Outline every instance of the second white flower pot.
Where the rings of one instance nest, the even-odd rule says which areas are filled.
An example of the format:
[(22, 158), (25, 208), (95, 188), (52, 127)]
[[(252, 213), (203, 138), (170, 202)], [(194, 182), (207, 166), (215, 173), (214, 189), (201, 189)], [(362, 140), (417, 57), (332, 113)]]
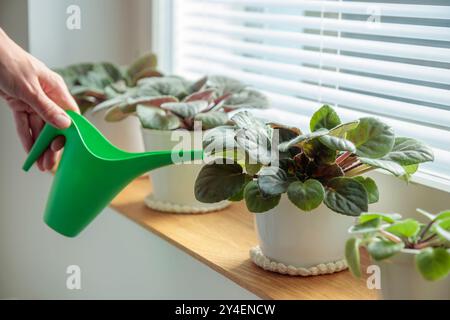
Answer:
[(414, 250), (402, 250), (404, 251), (386, 260), (377, 262), (380, 268), (381, 286), (381, 291), (383, 299), (405, 299), (409, 300), (422, 299), (434, 299), (450, 300), (450, 277), (436, 281), (428, 281), (424, 279), (417, 269), (415, 263), (415, 256), (418, 252)]
[(118, 122), (109, 122), (105, 120), (105, 114), (108, 109), (105, 109), (92, 114), (92, 110), (88, 110), (84, 115), (113, 145), (125, 151), (138, 153), (144, 151), (144, 146), (142, 138), (140, 121), (135, 117), (130, 116)]
[(301, 275), (305, 276), (331, 273), (346, 269), (344, 258), (344, 249), (346, 240), (349, 236), (348, 229), (354, 223), (354, 218), (336, 213), (327, 208), (324, 204), (309, 212), (303, 212), (291, 203), (285, 194), (283, 195), (278, 206), (265, 213), (255, 214), (255, 224), (259, 242), (259, 247), (252, 249), (251, 254), (252, 260), (257, 264), (267, 270), (294, 275)]
[[(225, 201), (209, 204), (200, 202), (195, 198), (194, 191), (195, 180), (203, 165), (204, 164), (181, 164), (168, 166), (154, 170), (149, 174), (152, 185), (152, 192), (145, 200), (146, 205), (153, 209), (161, 211), (179, 213), (201, 213), (219, 210), (224, 208), (229, 205), (229, 201)], [(167, 150), (182, 150), (197, 149), (201, 148), (201, 136), (196, 137), (197, 141), (194, 140), (194, 132), (177, 130), (173, 131), (153, 130), (142, 128), (143, 139), (146, 151)]]

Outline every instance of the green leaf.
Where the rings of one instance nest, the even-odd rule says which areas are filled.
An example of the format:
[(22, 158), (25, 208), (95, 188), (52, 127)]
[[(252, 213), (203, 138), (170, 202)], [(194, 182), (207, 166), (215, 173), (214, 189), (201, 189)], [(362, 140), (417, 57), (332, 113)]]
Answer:
[(223, 112), (219, 111), (211, 111), (203, 113), (199, 113), (195, 116), (194, 120), (197, 121), (201, 121), (203, 130), (206, 130), (225, 125), (227, 124), (229, 120), (227, 114)]
[(259, 174), (257, 181), (258, 186), (260, 190), (264, 197), (275, 196), (286, 192), (289, 185), (289, 181), (288, 177), (286, 173), (283, 169), (276, 167), (263, 167)]
[(346, 215), (355, 216), (359, 216), (362, 212), (366, 212), (368, 209), (368, 198), (367, 193), (363, 186), (358, 182), (350, 178), (342, 177), (338, 177), (330, 180), (327, 185), (324, 202), (331, 210)]
[(381, 226), (382, 219), (378, 217), (377, 218), (371, 219), (353, 226), (349, 229), (349, 233), (355, 234), (360, 233), (365, 233), (374, 232), (380, 230)]
[(313, 179), (309, 179), (304, 182), (296, 181), (290, 184), (287, 190), (287, 194), (290, 201), (296, 206), (300, 209), (304, 211), (310, 211), (318, 207), (322, 202), (324, 198), (324, 189), (322, 185), (319, 181)]
[(359, 216), (358, 221), (361, 224), (371, 220), (379, 218), (383, 221), (387, 222), (388, 223), (393, 223), (397, 220), (401, 219), (401, 215), (397, 213), (387, 214), (389, 213), (374, 213), (371, 212), (367, 213), (363, 213)]
[(450, 241), (450, 218), (446, 218), (442, 219), (436, 221), (434, 225), (434, 231), (440, 236), (447, 241)]
[(346, 139), (337, 137), (330, 135), (326, 135), (319, 138), (320, 142), (322, 142), (324, 145), (333, 150), (340, 151), (349, 151), (353, 153), (356, 152), (356, 148), (354, 144), (350, 141)]
[[(334, 164), (337, 156), (337, 151), (329, 148), (322, 143), (319, 139), (312, 139), (314, 140), (305, 141), (303, 144), (303, 151), (306, 156), (314, 161), (318, 166), (325, 165), (329, 165)], [(315, 131), (318, 132), (320, 131)]]
[(386, 160), (390, 160), (395, 162), (403, 166), (413, 165), (425, 162), (434, 160), (434, 155), (432, 149), (428, 147), (424, 144), (414, 139), (410, 138), (400, 137), (396, 137), (392, 150), (386, 155), (381, 159)]
[(245, 112), (240, 112), (234, 115), (231, 119), (237, 126), (239, 128), (235, 133), (235, 139), (239, 147), (245, 151), (255, 162), (267, 165), (271, 162), (271, 141), (267, 127), (260, 121), (256, 119), (248, 112), (244, 111)]
[(339, 117), (332, 107), (327, 105), (323, 105), (319, 110), (315, 112), (310, 121), (310, 128), (311, 132), (313, 132), (323, 128), (328, 129), (332, 129), (342, 123)]
[(419, 167), (419, 164), (414, 164), (410, 165), (402, 166), (405, 171), (405, 174), (400, 177), (401, 178), (407, 182), (409, 182), (413, 174), (416, 173)]
[(416, 255), (416, 264), (423, 277), (427, 280), (431, 281), (435, 281), (444, 278), (449, 274), (450, 270), (450, 253), (444, 248), (426, 248)]
[(393, 129), (375, 118), (367, 117), (365, 118), (361, 118), (359, 124), (355, 129), (351, 130), (347, 133), (347, 139), (353, 142), (357, 149), (356, 154), (361, 157), (374, 158), (378, 158), (382, 157), (391, 151), (393, 147), (395, 139)]
[(244, 89), (244, 90), (232, 94), (229, 98), (224, 101), (224, 106), (229, 109), (250, 108), (259, 108), (261, 109), (268, 108), (270, 104), (268, 98), (263, 94), (258, 91), (254, 90)]
[(124, 113), (119, 107), (113, 107), (109, 109), (108, 109), (105, 114), (105, 120), (109, 122), (117, 122), (122, 120), (128, 117), (129, 115), (128, 113)]
[(252, 181), (252, 177), (248, 175), (246, 175), (245, 178), (245, 180), (240, 190), (235, 194), (228, 198), (229, 201), (236, 202), (243, 200), (244, 196), (244, 191), (247, 184), (251, 181)]
[(350, 122), (341, 124), (337, 126), (330, 130), (329, 134), (336, 137), (345, 138), (347, 132), (356, 128), (359, 124), (359, 120), (358, 120)]
[(345, 256), (347, 264), (348, 265), (351, 272), (355, 277), (361, 277), (361, 270), (360, 255), (359, 250), (360, 242), (361, 240), (357, 238), (351, 238), (347, 240), (345, 247)]
[(386, 228), (386, 232), (387, 231), (393, 234), (401, 237), (410, 238), (416, 236), (420, 230), (420, 225), (418, 221), (411, 219), (405, 219), (405, 220), (397, 222)]
[(252, 163), (251, 159), (248, 158), (250, 157), (246, 157), (245, 162), (245, 169), (247, 173), (248, 174), (252, 176), (258, 173), (260, 170), (262, 166), (261, 164), (257, 163)]
[(374, 159), (361, 157), (358, 159), (362, 162), (361, 163), (369, 165), (373, 167), (385, 170), (391, 173), (396, 176), (401, 176), (405, 175), (406, 172), (404, 168), (400, 165), (395, 162), (387, 160), (378, 159)]
[(236, 93), (242, 91), (246, 86), (241, 82), (237, 80), (225, 76), (211, 75), (213, 76), (208, 76), (207, 80), (206, 85), (208, 88), (212, 88), (216, 91), (218, 96), (222, 96), (229, 93)]
[(353, 177), (353, 179), (362, 184), (366, 191), (367, 192), (369, 204), (376, 203), (379, 199), (379, 192), (376, 184), (374, 180), (368, 177), (356, 176), (358, 177)]
[(195, 196), (197, 200), (206, 203), (213, 203), (225, 200), (239, 193), (243, 185), (246, 181), (246, 176), (241, 166), (237, 163), (229, 164), (225, 163), (226, 159), (223, 159), (224, 164), (215, 163), (207, 164), (203, 166), (196, 180), (194, 190)]
[(279, 151), (284, 152), (285, 152), (290, 148), (303, 142), (308, 141), (327, 135), (329, 131), (325, 129), (318, 129), (317, 131), (306, 134), (301, 135), (296, 137), (292, 140), (281, 143), (278, 147)]
[[(278, 139), (277, 144), (283, 143), (284, 142), (289, 141), (302, 134), (301, 130), (295, 127), (292, 127), (283, 125), (276, 123), (269, 123), (268, 125), (273, 129), (272, 140), (272, 141), (277, 137)], [(274, 142), (271, 143), (274, 144)]]
[(180, 119), (174, 115), (168, 115), (164, 113), (164, 111), (158, 108), (139, 105), (137, 107), (137, 115), (140, 120), (143, 127), (148, 129), (163, 130), (172, 130), (176, 129), (180, 127), (181, 123)]
[(157, 59), (156, 55), (152, 53), (149, 53), (142, 56), (137, 59), (128, 67), (126, 72), (129, 79), (133, 79), (137, 80), (137, 75), (143, 71), (143, 70), (150, 69), (155, 69), (157, 65)]
[(444, 219), (450, 218), (450, 210), (445, 210), (440, 212), (436, 215), (435, 220), (438, 221)]
[(235, 140), (235, 133), (233, 127), (229, 126), (220, 126), (222, 127), (217, 127), (205, 132), (203, 138), (203, 146), (205, 154), (213, 154), (224, 151), (229, 150), (234, 150), (237, 148), (237, 144)]
[(175, 102), (165, 103), (161, 105), (161, 108), (168, 110), (185, 119), (193, 117), (208, 107), (208, 102), (203, 100), (196, 100), (198, 101), (184, 102)]
[(247, 208), (251, 212), (258, 213), (262, 213), (267, 211), (277, 206), (279, 202), (281, 197), (280, 195), (271, 197), (263, 197), (256, 182), (257, 181), (252, 181), (247, 184), (244, 190), (244, 196)]
[(395, 243), (391, 241), (383, 240), (376, 240), (374, 241), (373, 241), (368, 244), (367, 249), (372, 258), (378, 261), (381, 260), (388, 258), (399, 252), (404, 248), (404, 244), (403, 242)]

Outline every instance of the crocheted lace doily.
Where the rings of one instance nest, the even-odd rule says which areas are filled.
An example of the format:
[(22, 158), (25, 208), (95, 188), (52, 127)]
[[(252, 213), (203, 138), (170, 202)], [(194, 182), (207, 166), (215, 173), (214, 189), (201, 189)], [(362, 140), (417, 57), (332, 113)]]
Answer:
[(211, 205), (207, 207), (183, 205), (162, 201), (154, 199), (153, 194), (149, 194), (144, 201), (146, 205), (150, 208), (158, 211), (174, 213), (190, 213), (195, 214), (200, 213), (204, 213), (221, 210), (228, 206), (231, 203), (227, 202), (219, 203), (215, 205)]
[(257, 265), (265, 270), (276, 272), (282, 274), (287, 274), (293, 276), (311, 276), (318, 275), (329, 274), (341, 271), (347, 269), (347, 265), (345, 260), (341, 260), (333, 262), (326, 263), (322, 263), (312, 267), (307, 268), (299, 267), (295, 267), (291, 265), (286, 265), (282, 263), (276, 262), (271, 260), (263, 254), (259, 246), (256, 246), (249, 250), (250, 256), (252, 261)]

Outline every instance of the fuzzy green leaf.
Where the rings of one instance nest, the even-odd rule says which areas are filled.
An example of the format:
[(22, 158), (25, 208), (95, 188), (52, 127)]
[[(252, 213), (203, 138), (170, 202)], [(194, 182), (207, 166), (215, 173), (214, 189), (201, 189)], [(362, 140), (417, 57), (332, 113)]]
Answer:
[(236, 163), (230, 164), (225, 163), (226, 159), (223, 159), (223, 164), (213, 163), (203, 166), (196, 180), (194, 190), (195, 196), (197, 200), (206, 203), (213, 203), (225, 200), (239, 193), (246, 180), (246, 175), (240, 165)]
[(350, 178), (342, 177), (332, 179), (328, 182), (324, 202), (331, 210), (346, 215), (355, 216), (359, 216), (362, 212), (366, 212), (368, 209), (368, 198), (367, 193), (363, 186), (358, 182)]
[(431, 281), (435, 281), (444, 278), (449, 274), (450, 270), (450, 254), (447, 249), (443, 248), (427, 248), (422, 250), (416, 257), (416, 264), (419, 270), (425, 279)]
[(400, 237), (410, 238), (416, 236), (420, 230), (420, 224), (416, 220), (410, 219), (405, 219), (405, 220), (397, 222), (393, 224), (387, 228), (385, 229), (389, 232)]
[(355, 234), (360, 233), (365, 233), (374, 232), (380, 230), (381, 226), (382, 219), (378, 217), (377, 218), (371, 219), (353, 226), (349, 229), (349, 233)]
[(339, 117), (332, 107), (327, 105), (323, 105), (319, 110), (315, 112), (310, 121), (310, 127), (311, 133), (320, 129), (331, 129), (341, 124), (341, 121)]
[(371, 220), (379, 218), (383, 221), (387, 222), (388, 223), (393, 223), (397, 220), (401, 219), (401, 215), (397, 213), (387, 214), (389, 213), (375, 213), (370, 212), (366, 213), (363, 213), (359, 216), (358, 221), (361, 224)]
[(360, 252), (359, 254), (360, 239), (356, 238), (351, 238), (347, 240), (345, 247), (345, 255), (346, 261), (352, 274), (356, 277), (361, 277), (361, 273)]
[(181, 122), (179, 118), (173, 115), (169, 115), (164, 113), (164, 111), (158, 108), (143, 106), (138, 104), (137, 109), (137, 115), (143, 127), (148, 129), (163, 130), (173, 130), (179, 128), (181, 124)]
[(376, 203), (379, 199), (379, 192), (376, 184), (374, 180), (368, 177), (357, 176), (357, 177), (352, 178), (362, 184), (366, 191), (367, 192), (369, 204)]
[(395, 243), (391, 241), (383, 240), (377, 240), (370, 242), (367, 247), (367, 249), (372, 258), (378, 261), (381, 260), (388, 258), (392, 256), (403, 249), (404, 248), (404, 244), (403, 242)]
[(379, 158), (384, 156), (392, 150), (395, 137), (392, 128), (378, 120), (375, 118), (367, 117), (365, 118), (361, 118), (358, 126), (347, 133), (347, 139), (353, 142), (357, 149), (356, 154), (361, 157), (374, 158)]
[(326, 135), (319, 138), (320, 142), (322, 143), (329, 148), (333, 150), (340, 151), (348, 151), (352, 153), (356, 152), (356, 148), (354, 144), (350, 141), (346, 139), (337, 137), (330, 135)]
[(396, 137), (394, 145), (390, 152), (381, 159), (386, 160), (390, 160), (395, 162), (403, 166), (413, 165), (434, 160), (433, 150), (424, 144), (414, 139), (410, 138), (400, 137)]
[(361, 163), (369, 165), (373, 167), (385, 170), (391, 173), (396, 176), (402, 176), (406, 174), (405, 168), (400, 165), (397, 163), (392, 161), (380, 159), (374, 159), (362, 157), (358, 158), (361, 162)]
[(289, 185), (289, 181), (288, 177), (286, 173), (283, 169), (276, 167), (263, 167), (259, 174), (257, 181), (258, 186), (260, 190), (264, 197), (275, 196), (286, 192)]
[(310, 211), (318, 207), (322, 202), (324, 198), (324, 189), (322, 185), (319, 181), (313, 179), (309, 179), (304, 182), (296, 181), (290, 184), (287, 190), (287, 194), (290, 201), (296, 206), (300, 209), (304, 211)]
[(227, 114), (223, 112), (217, 111), (209, 111), (211, 112), (199, 113), (194, 117), (195, 122), (196, 121), (201, 121), (203, 130), (206, 130), (225, 125), (227, 124), (229, 120)]
[(244, 190), (244, 196), (247, 208), (251, 212), (258, 213), (262, 213), (267, 211), (277, 206), (279, 202), (281, 197), (280, 195), (271, 197), (263, 197), (259, 189), (258, 185), (256, 181), (252, 181), (247, 184)]

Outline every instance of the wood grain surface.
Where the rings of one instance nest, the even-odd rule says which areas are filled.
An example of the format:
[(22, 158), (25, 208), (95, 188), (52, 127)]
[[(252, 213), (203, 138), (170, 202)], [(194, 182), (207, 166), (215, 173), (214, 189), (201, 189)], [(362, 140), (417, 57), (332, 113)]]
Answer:
[(310, 277), (294, 277), (272, 273), (264, 270), (254, 265), (249, 258), (249, 249), (258, 243), (253, 224), (253, 216), (246, 209), (243, 203), (235, 203), (225, 210), (211, 213), (190, 215), (184, 214), (161, 213), (150, 209), (145, 206), (143, 199), (151, 190), (148, 178), (139, 178), (133, 182), (118, 195), (111, 204), (112, 208), (197, 259), (244, 288), (264, 299), (378, 299), (378, 290), (368, 290), (364, 279), (354, 279), (348, 271), (339, 272), (335, 274)]

